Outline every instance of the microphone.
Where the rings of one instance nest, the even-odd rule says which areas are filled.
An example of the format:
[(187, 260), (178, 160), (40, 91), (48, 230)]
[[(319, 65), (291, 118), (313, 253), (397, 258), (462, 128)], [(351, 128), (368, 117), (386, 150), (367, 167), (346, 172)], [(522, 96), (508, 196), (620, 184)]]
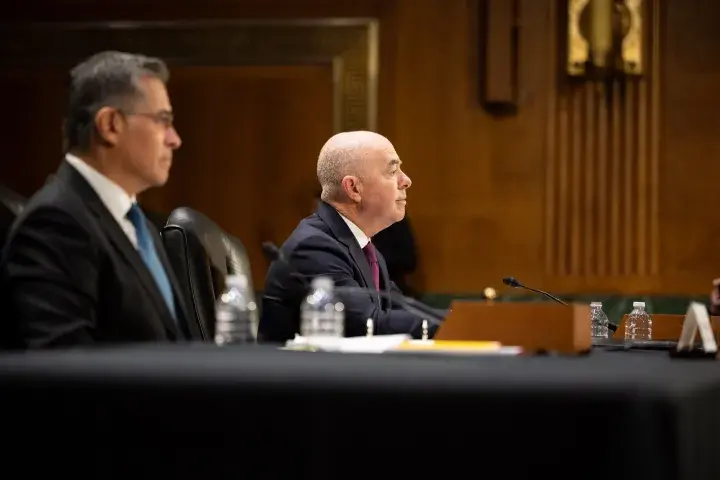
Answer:
[(503, 283), (508, 286), (515, 288), (522, 288), (531, 291), (539, 293), (549, 298), (558, 303), (567, 306), (569, 305), (565, 302), (547, 292), (526, 286), (513, 277), (503, 277)]
[[(443, 323), (444, 318), (440, 313), (433, 310), (430, 306), (414, 301), (412, 303), (404, 296), (391, 291), (380, 291), (368, 288), (351, 286), (334, 286), (333, 291), (338, 293), (357, 294), (365, 294), (376, 295), (378, 299), (383, 298), (389, 301), (391, 308), (394, 301), (408, 311), (436, 325)], [(300, 280), (308, 291), (310, 287), (310, 281), (317, 275), (307, 275), (300, 272), (294, 266), (274, 243), (267, 241), (262, 243), (262, 249), (267, 258), (272, 261), (278, 261), (285, 265), (290, 271), (290, 275)]]
[[(503, 277), (503, 283), (508, 286), (515, 288), (520, 288), (539, 293), (551, 299), (556, 302), (565, 306), (568, 306), (568, 304), (551, 294), (542, 290), (532, 288), (527, 286), (523, 284), (514, 277)], [(608, 329), (613, 332), (615, 332), (618, 326), (608, 321)]]

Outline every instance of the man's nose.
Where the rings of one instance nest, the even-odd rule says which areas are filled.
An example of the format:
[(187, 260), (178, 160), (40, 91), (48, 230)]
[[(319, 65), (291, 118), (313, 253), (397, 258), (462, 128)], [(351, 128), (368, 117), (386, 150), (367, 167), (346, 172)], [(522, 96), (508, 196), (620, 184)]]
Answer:
[(174, 127), (169, 127), (166, 133), (166, 143), (170, 148), (175, 149), (179, 148), (182, 144), (182, 140), (177, 132)]

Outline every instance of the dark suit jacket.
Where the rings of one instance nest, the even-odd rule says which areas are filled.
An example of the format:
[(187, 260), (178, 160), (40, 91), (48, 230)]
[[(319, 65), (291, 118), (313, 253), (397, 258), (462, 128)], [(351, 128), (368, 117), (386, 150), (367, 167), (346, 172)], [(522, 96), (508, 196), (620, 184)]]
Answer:
[(153, 234), (159, 257), (166, 270), (175, 294), (179, 328), (173, 319), (153, 278), (138, 252), (92, 188), (72, 166), (63, 161), (56, 175), (33, 196), (8, 239), (0, 264), (0, 340), (6, 348), (35, 348), (119, 343), (184, 341), (201, 337), (198, 328), (191, 319), (161, 244), (157, 230), (148, 221), (148, 227)]
[[(299, 309), (312, 277), (323, 275), (331, 277), (336, 285), (370, 289), (367, 293), (349, 294), (340, 292), (339, 296), (345, 305), (346, 324), (345, 329), (346, 336), (357, 336), (365, 334), (367, 318), (373, 318), (376, 334), (408, 333), (417, 338), (421, 337), (422, 318), (401, 308), (396, 302), (391, 309), (387, 300), (379, 298), (375, 290), (370, 266), (360, 246), (345, 222), (333, 207), (320, 201), (316, 213), (302, 220), (298, 226), (281, 248), (281, 252), (286, 261), (276, 261), (271, 264), (266, 279), (261, 318), (258, 331), (259, 340), (269, 342), (283, 342), (294, 337), (299, 331)], [(400, 293), (396, 286), (389, 280), (385, 260), (378, 251), (381, 279), (381, 289)], [(428, 334), (433, 335), (436, 328), (431, 323)]]

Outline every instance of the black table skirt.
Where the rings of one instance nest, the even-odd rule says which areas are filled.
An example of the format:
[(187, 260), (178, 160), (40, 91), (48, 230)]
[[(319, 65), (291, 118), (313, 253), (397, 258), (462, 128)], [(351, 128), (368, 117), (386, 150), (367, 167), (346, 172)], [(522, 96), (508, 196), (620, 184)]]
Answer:
[(720, 363), (705, 361), (673, 360), (658, 352), (594, 352), (586, 357), (417, 357), (286, 352), (267, 347), (217, 348), (209, 346), (133, 347), (120, 349), (34, 353), (0, 356), (0, 397), (5, 418), (2, 427), (5, 463), (20, 466), (25, 454), (34, 459), (28, 472), (82, 473), (104, 478), (126, 478), (131, 474), (204, 475), (208, 478), (312, 478), (335, 479), (404, 476), (447, 478), (502, 474), (506, 478), (534, 478), (540, 476), (582, 479), (720, 479)]

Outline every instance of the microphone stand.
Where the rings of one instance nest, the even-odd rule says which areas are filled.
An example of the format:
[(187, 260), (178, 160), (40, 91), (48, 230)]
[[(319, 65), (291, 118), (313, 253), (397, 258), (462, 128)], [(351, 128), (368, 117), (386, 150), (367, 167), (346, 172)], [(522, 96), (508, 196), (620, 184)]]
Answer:
[[(541, 294), (554, 301), (565, 306), (569, 306), (568, 304), (557, 297), (545, 291), (526, 286), (513, 277), (503, 277), (503, 283), (508, 286), (515, 288), (520, 288)], [(612, 323), (608, 320), (608, 329), (614, 333), (619, 326)]]

